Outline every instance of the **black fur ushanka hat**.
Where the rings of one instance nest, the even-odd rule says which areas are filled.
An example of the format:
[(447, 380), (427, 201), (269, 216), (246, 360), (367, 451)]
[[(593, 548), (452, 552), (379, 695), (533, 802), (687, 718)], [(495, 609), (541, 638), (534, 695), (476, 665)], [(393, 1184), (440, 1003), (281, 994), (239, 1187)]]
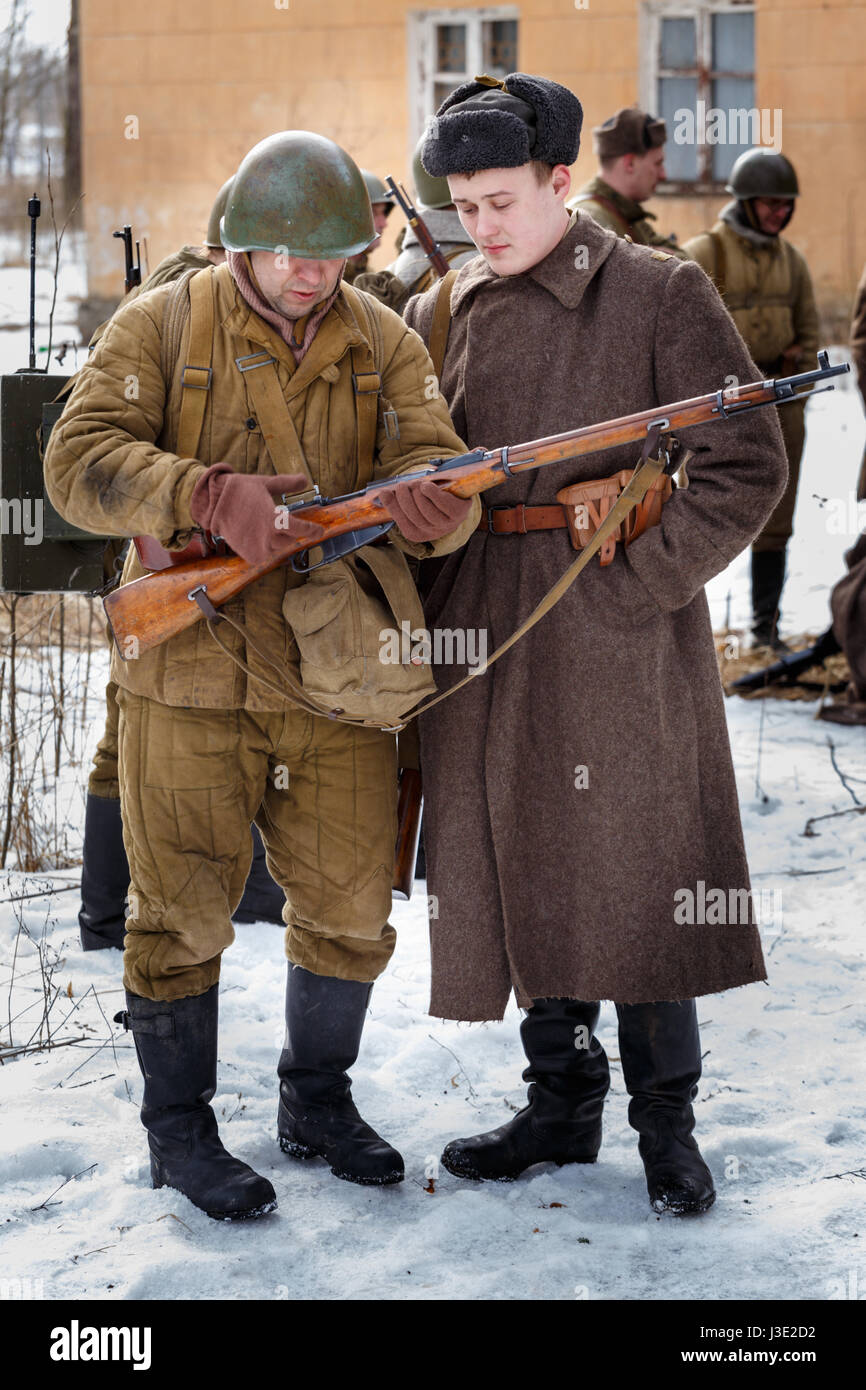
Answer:
[(552, 80), (515, 72), (501, 81), (484, 75), (460, 86), (444, 101), (428, 125), (421, 150), (421, 162), (428, 173), (435, 177), (499, 168), (518, 167), (530, 161), (570, 165), (577, 158), (583, 115), (581, 104), (570, 90)]

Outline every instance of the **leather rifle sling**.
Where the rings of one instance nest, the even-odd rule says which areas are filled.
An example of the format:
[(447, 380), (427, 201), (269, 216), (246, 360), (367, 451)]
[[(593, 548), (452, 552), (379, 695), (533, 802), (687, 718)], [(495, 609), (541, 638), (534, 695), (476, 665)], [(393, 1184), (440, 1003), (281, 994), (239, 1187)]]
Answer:
[(656, 478), (662, 474), (668, 461), (666, 450), (661, 447), (662, 431), (657, 425), (648, 432), (639, 463), (631, 479), (591, 540), (527, 618), (511, 635), (483, 664), (471, 671), (454, 686), (422, 703), (419, 707), (405, 715), (404, 719), (412, 719), (427, 711), (465, 686), (473, 679), (484, 672), (513, 646), (559, 601), (606, 539), (616, 530), (624, 519), (643, 498)]
[(440, 280), (431, 326), (428, 350), (438, 382), (441, 376), (451, 323), (451, 309), (450, 305), (451, 291), (458, 272), (452, 269)]

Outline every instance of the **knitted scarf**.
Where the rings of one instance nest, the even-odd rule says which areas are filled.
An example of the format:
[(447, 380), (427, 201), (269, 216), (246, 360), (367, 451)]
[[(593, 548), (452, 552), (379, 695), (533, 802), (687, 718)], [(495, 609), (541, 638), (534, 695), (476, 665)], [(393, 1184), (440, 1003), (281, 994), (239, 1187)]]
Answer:
[(243, 299), (258, 315), (274, 328), (292, 352), (296, 365), (300, 363), (307, 352), (321, 322), (333, 304), (339, 292), (342, 274), (332, 295), (309, 314), (293, 320), (275, 310), (264, 298), (255, 280), (248, 253), (228, 250), (226, 256), (230, 272)]

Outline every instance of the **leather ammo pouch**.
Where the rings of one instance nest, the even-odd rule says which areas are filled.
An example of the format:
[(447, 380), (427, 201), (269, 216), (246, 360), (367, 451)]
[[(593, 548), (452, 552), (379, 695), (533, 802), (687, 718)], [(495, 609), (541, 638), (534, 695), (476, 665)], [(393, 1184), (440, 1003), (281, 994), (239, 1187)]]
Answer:
[(286, 591), (281, 609), (298, 645), (301, 683), (305, 694), (327, 713), (335, 712), (349, 716), (398, 724), (402, 713), (437, 690), (428, 661), (411, 661), (412, 634), (424, 629), (424, 614), (403, 553), (387, 542), (365, 546), (349, 555), (312, 570), (303, 586)]
[[(635, 470), (625, 469), (609, 477), (570, 485), (556, 493), (556, 499), (564, 508), (573, 547), (579, 550), (588, 544), (633, 476)], [(671, 496), (673, 488), (670, 477), (661, 474), (651, 485), (642, 501), (631, 511), (617, 530), (604, 541), (599, 551), (600, 566), (612, 563), (617, 540), (624, 540), (626, 546), (649, 528), (660, 523), (662, 504)]]

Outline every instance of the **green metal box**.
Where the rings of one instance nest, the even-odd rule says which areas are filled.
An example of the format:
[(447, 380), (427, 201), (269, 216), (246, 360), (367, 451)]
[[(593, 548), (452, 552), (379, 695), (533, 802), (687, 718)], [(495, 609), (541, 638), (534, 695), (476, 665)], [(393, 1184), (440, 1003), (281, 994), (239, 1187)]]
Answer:
[(33, 371), (24, 371), (0, 377), (0, 588), (6, 592), (29, 593), (95, 590), (105, 582), (104, 553), (107, 539), (79, 529), (61, 517), (45, 495), (39, 443), (41, 435), (44, 444), (63, 407), (51, 403), (69, 377)]

